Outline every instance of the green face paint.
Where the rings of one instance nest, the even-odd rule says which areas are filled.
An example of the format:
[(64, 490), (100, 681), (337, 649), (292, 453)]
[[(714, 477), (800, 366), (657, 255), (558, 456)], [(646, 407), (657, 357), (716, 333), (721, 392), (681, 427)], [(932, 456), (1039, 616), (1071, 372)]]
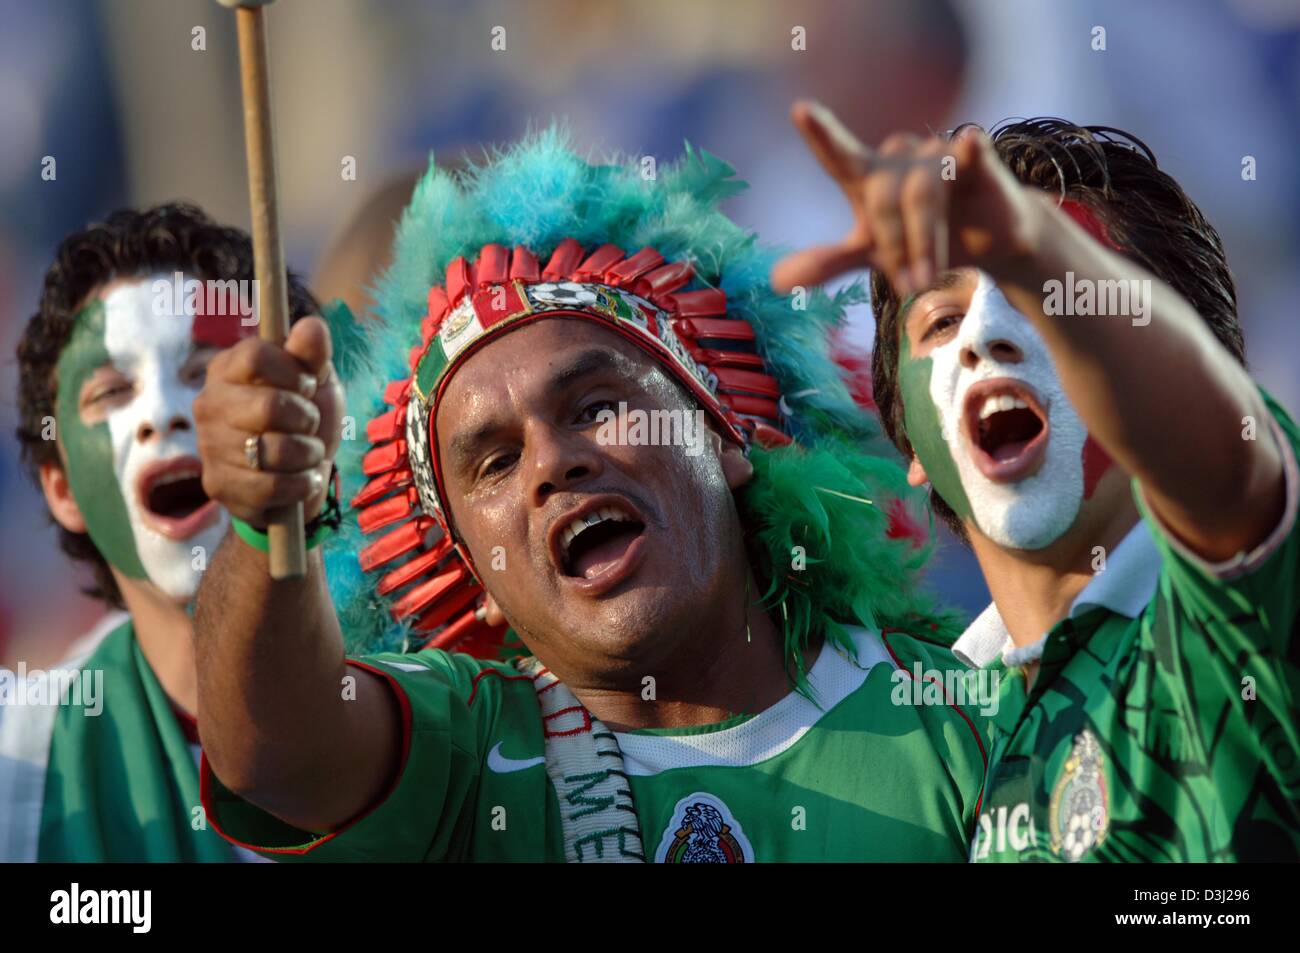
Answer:
[(971, 518), (971, 508), (949, 445), (943, 435), (939, 411), (931, 397), (930, 385), (933, 361), (929, 356), (914, 360), (905, 324), (906, 311), (902, 311), (899, 322), (901, 339), (898, 372), (907, 436), (935, 491), (961, 519)]
[(144, 578), (146, 574), (136, 548), (134, 533), (117, 475), (108, 423), (103, 421), (89, 426), (82, 421), (78, 401), (83, 385), (95, 370), (110, 361), (105, 342), (105, 309), (102, 301), (96, 300), (76, 315), (73, 333), (57, 363), (58, 389), (56, 403), (56, 423), (59, 441), (64, 451), (70, 488), (85, 521), (92, 541), (112, 566), (130, 578)]

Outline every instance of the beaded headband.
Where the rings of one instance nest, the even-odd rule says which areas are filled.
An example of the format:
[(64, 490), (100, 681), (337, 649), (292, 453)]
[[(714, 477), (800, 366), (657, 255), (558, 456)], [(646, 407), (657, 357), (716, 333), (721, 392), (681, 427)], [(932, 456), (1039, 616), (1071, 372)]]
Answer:
[(460, 256), (447, 266), (445, 285), (430, 288), (420, 342), (410, 353), (411, 376), (389, 383), (383, 398), (389, 408), (366, 426), (371, 447), (361, 465), (368, 482), (352, 500), (363, 534), (384, 533), (359, 553), (363, 571), (384, 572), (376, 591), (391, 599), (390, 612), (397, 621), (410, 621), (415, 632), (430, 635), (428, 646), (481, 653), (499, 640), (502, 632), (486, 624), (478, 601), (484, 590), (467, 550), (452, 531), (434, 430), (439, 403), (453, 373), (474, 353), (498, 337), (538, 320), (557, 317), (595, 321), (645, 350), (683, 384), (731, 441), (776, 446), (791, 442), (783, 430), (779, 386), (755, 347), (755, 332), (746, 320), (728, 315), (726, 295), (717, 288), (682, 291), (695, 275), (690, 262), (668, 262), (652, 247), (629, 255), (610, 243), (587, 253), (575, 238), (561, 240), (543, 269), (529, 248), (485, 244), (473, 263)]

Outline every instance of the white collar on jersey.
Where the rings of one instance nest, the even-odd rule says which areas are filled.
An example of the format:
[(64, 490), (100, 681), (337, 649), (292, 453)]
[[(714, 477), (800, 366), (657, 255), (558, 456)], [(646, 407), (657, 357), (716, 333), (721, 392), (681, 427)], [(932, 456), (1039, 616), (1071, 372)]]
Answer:
[[(1154, 597), (1161, 565), (1161, 557), (1145, 521), (1139, 520), (1106, 560), (1105, 569), (1095, 575), (1073, 601), (1068, 615), (1073, 618), (1094, 607), (1103, 607), (1128, 618), (1136, 618)], [(975, 668), (983, 667), (1002, 654), (1009, 664), (1033, 661), (1038, 653), (1029, 652), (1030, 646), (1016, 650), (996, 605), (991, 603), (953, 644), (953, 652), (960, 661)]]
[(795, 744), (821, 717), (863, 684), (869, 671), (878, 664), (894, 665), (878, 634), (863, 629), (846, 627), (856, 649), (856, 661), (851, 660), (828, 642), (823, 645), (806, 678), (818, 705), (794, 690), (772, 706), (735, 726), (696, 734), (662, 735), (619, 732), (615, 736), (623, 755), (625, 769), (630, 775), (645, 776), (680, 767), (753, 765), (779, 754)]

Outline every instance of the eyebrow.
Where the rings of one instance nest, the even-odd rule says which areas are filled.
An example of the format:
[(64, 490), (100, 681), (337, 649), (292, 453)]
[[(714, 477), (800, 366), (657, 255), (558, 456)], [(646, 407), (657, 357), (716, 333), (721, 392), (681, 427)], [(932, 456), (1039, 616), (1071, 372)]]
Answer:
[[(544, 385), (544, 392), (549, 398), (558, 395), (578, 381), (595, 374), (612, 372), (625, 376), (631, 376), (631, 363), (623, 354), (604, 348), (592, 348), (579, 354), (555, 371)], [(470, 430), (456, 434), (449, 442), (449, 454), (458, 461), (470, 458), (478, 446), (489, 439), (494, 432), (503, 428), (498, 420), (489, 420)]]
[(487, 440), (500, 426), (494, 421), (489, 421), (471, 430), (459, 433), (450, 440), (449, 455), (459, 464), (469, 459), (476, 447)]
[(611, 372), (626, 376), (631, 376), (631, 363), (623, 354), (604, 348), (592, 348), (581, 353), (555, 372), (545, 386), (548, 395), (554, 395), (564, 390), (580, 379), (598, 373)]
[(941, 274), (930, 286), (919, 292), (914, 293), (904, 300), (899, 309), (899, 323), (905, 323), (911, 308), (919, 298), (929, 293), (950, 290), (962, 282), (964, 276), (960, 270), (952, 269)]

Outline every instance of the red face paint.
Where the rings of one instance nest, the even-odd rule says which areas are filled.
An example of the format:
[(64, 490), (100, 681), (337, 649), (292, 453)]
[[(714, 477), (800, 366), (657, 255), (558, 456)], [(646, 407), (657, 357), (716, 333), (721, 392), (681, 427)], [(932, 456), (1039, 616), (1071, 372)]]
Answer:
[(1060, 209), (1092, 236), (1096, 240), (1115, 251), (1122, 251), (1110, 236), (1103, 224), (1093, 211), (1078, 201), (1068, 199), (1061, 202)]
[(1085, 500), (1090, 498), (1102, 476), (1109, 470), (1113, 462), (1097, 442), (1090, 435), (1086, 438), (1082, 451), (1082, 462), (1084, 486), (1083, 491), (1083, 496)]
[[(1100, 479), (1111, 466), (1113, 462), (1090, 434), (1086, 439), (1082, 451), (1082, 462), (1084, 483), (1083, 494), (1085, 500), (1091, 497)], [(1076, 200), (1065, 200), (1060, 204), (1060, 208), (1095, 239), (1112, 250), (1120, 251), (1119, 246), (1112, 240), (1103, 224), (1091, 209)]]
[(205, 282), (201, 283), (204, 292), (196, 296), (194, 321), (192, 327), (192, 337), (196, 343), (226, 349), (244, 338), (257, 334), (257, 325), (253, 319), (254, 296), (245, 290), (252, 282)]

